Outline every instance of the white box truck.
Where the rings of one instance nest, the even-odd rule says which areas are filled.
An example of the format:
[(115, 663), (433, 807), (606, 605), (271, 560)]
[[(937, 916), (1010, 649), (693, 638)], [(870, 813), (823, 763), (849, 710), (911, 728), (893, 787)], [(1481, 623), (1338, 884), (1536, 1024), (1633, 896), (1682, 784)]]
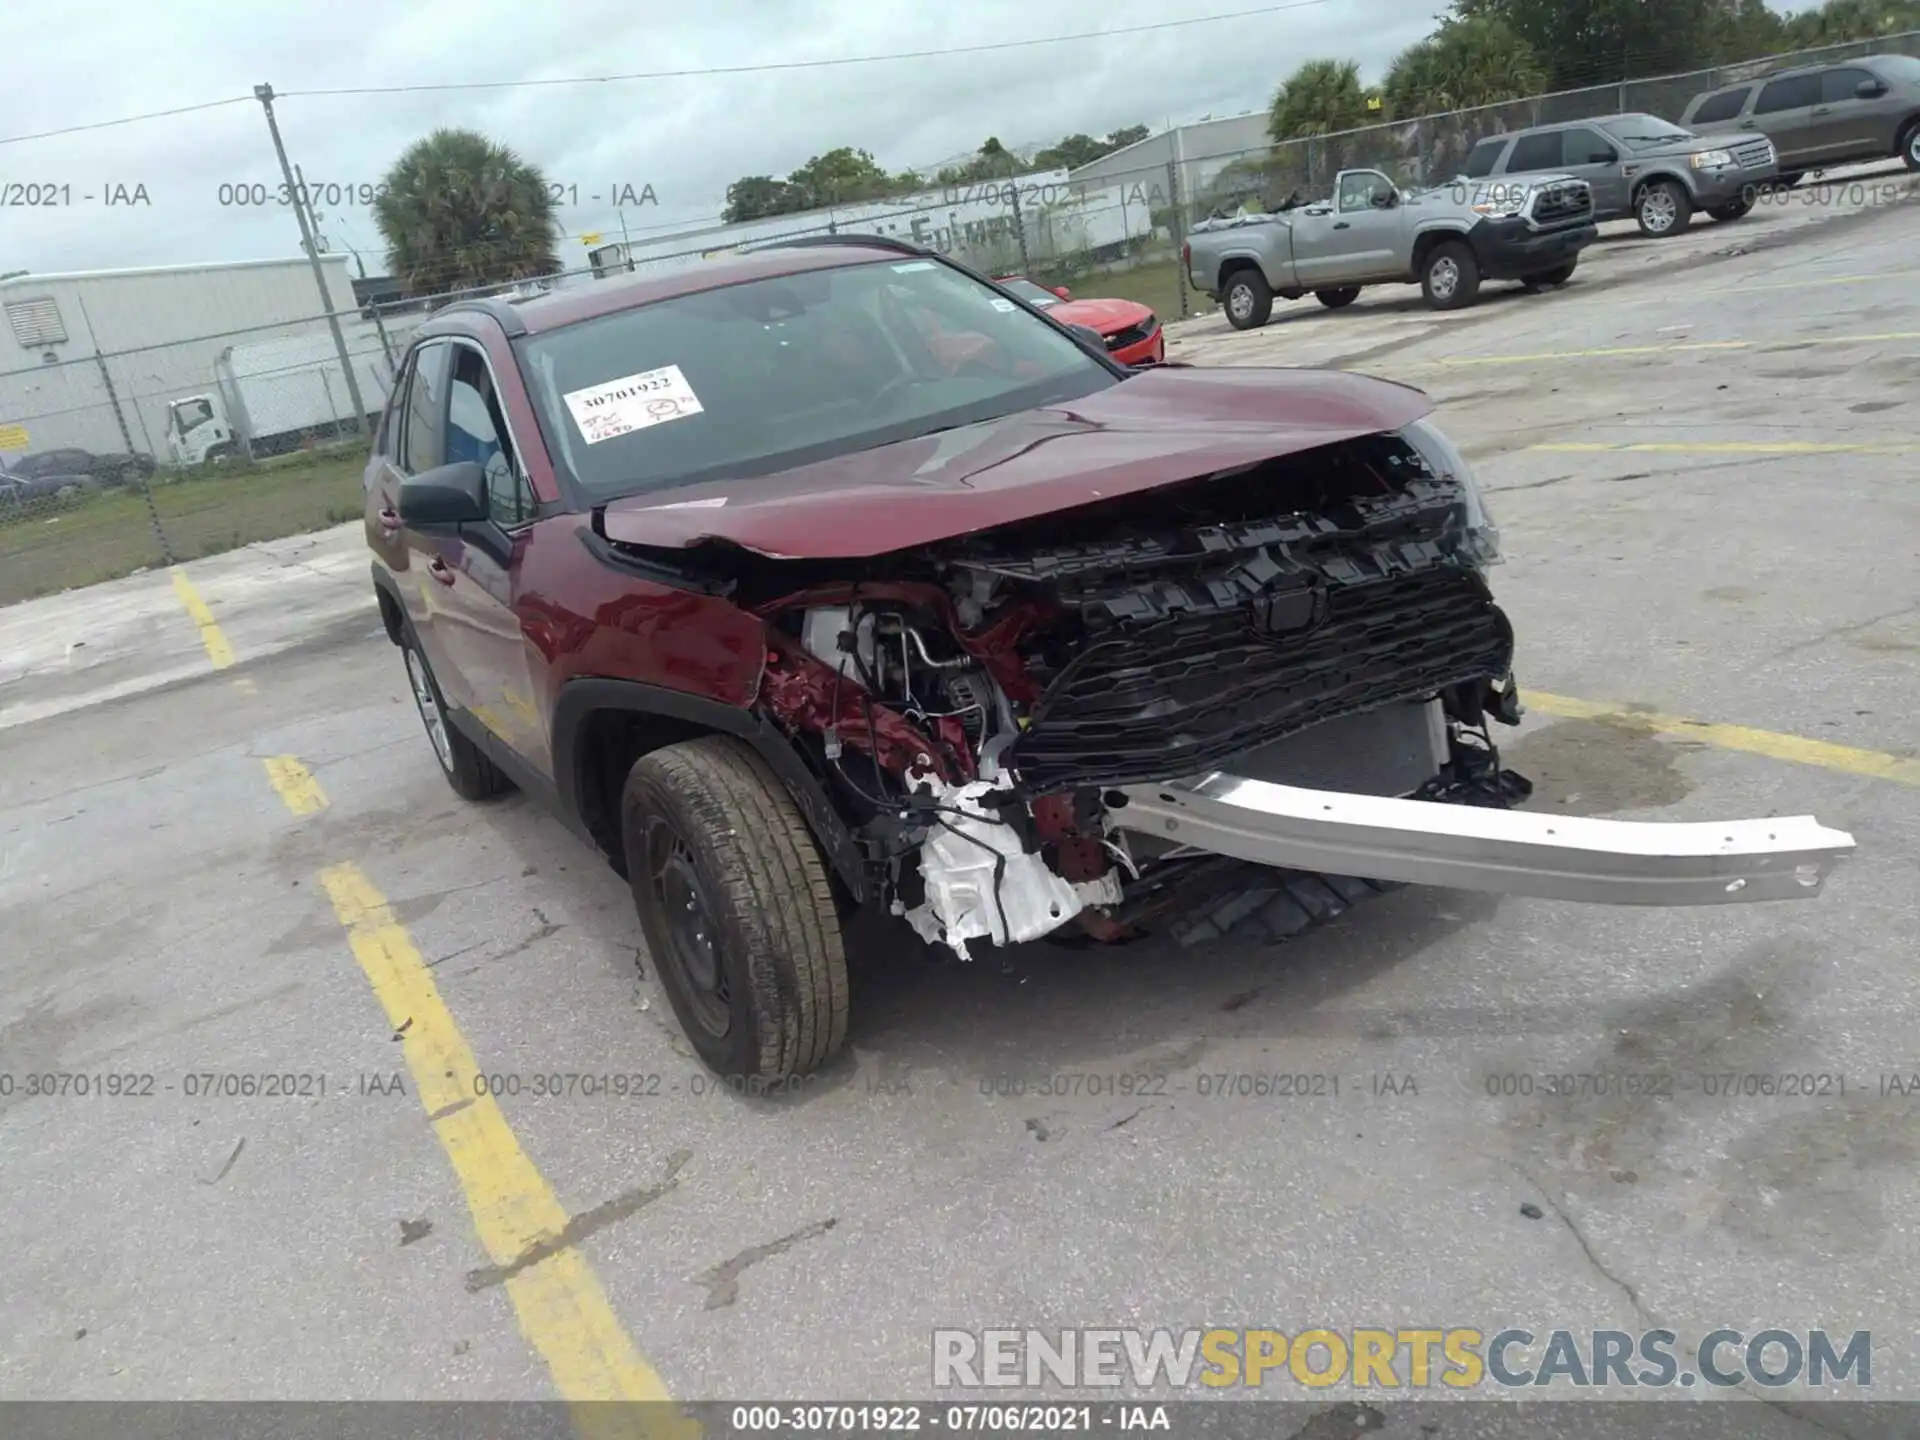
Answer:
[[(354, 406), (332, 335), (324, 333), (292, 336), (228, 347), (214, 363), (213, 385), (205, 392), (179, 397), (169, 403), (166, 444), (175, 465), (192, 466), (234, 457), (261, 459), (350, 434)], [(348, 332), (346, 339), (369, 431), (387, 401), (392, 372), (378, 334), (369, 326), (364, 333)]]

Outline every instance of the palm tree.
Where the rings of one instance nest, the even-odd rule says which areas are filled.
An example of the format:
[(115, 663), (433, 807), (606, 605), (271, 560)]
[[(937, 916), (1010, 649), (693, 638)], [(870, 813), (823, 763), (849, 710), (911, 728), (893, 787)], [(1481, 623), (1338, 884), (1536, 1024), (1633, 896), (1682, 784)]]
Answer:
[(1445, 20), (1433, 35), (1402, 52), (1389, 68), (1384, 88), (1390, 111), (1396, 121), (1479, 107), (1539, 94), (1547, 88), (1548, 78), (1531, 47), (1503, 22), (1489, 18)]
[(508, 283), (559, 272), (553, 197), (542, 174), (509, 149), (471, 130), (438, 129), (409, 147), (392, 166), (372, 207), (394, 273), (415, 295)]
[(1268, 126), (1270, 138), (1279, 142), (1360, 128), (1371, 122), (1356, 62), (1321, 59), (1305, 62), (1283, 83), (1272, 101)]

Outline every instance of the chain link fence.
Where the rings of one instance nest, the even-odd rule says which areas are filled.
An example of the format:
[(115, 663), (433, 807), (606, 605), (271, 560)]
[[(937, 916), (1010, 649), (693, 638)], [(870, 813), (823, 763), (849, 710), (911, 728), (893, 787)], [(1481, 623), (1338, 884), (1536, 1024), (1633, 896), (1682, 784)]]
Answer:
[[(388, 305), (300, 315), (282, 290), (274, 316), (246, 323), (254, 283), (210, 270), (203, 311), (223, 315), (226, 329), (116, 349), (70, 343), (61, 305), (76, 304), (90, 336), (96, 320), (83, 305), (16, 285), (5, 292), (12, 359), (0, 358), (0, 605), (358, 518), (371, 423), (353, 413), (355, 387), (371, 418), (384, 406), (397, 363), (415, 326), (434, 308), (467, 295), (524, 293), (524, 287), (493, 286)], [(1325, 192), (1343, 167), (1372, 167), (1419, 186), (1452, 177), (1475, 141), (1489, 134), (1622, 112), (1645, 111), (1674, 120), (1696, 94), (1791, 65), (1891, 51), (1920, 55), (1920, 32), (1377, 125), (1283, 144), (1265, 142), (1265, 115), (1241, 116), (1165, 131), (1074, 171), (1018, 173), (901, 198), (737, 225), (716, 225), (631, 244), (599, 245), (581, 269), (541, 282), (538, 288), (599, 283), (626, 274), (660, 274), (771, 240), (830, 234), (888, 235), (955, 256), (992, 275), (1023, 275), (1077, 297), (1127, 297), (1147, 305), (1163, 322), (1196, 313), (1195, 299), (1177, 262), (1182, 241), (1195, 222), (1242, 209), (1270, 209), (1294, 192)]]

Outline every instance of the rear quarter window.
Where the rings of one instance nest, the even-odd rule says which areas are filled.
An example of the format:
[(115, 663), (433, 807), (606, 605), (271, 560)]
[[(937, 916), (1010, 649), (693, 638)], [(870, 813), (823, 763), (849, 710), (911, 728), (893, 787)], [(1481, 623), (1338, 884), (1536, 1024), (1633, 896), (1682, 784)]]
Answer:
[(1749, 87), (1742, 87), (1710, 96), (1700, 104), (1691, 117), (1692, 124), (1709, 124), (1734, 119), (1741, 113)]

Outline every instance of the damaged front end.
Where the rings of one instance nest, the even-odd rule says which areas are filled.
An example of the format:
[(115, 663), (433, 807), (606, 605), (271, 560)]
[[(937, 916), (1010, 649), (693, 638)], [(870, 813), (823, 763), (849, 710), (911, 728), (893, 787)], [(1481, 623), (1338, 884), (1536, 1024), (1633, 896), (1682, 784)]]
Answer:
[(759, 705), (812, 761), (864, 852), (869, 894), (964, 960), (971, 942), (1022, 943), (1067, 928), (1097, 940), (1125, 939), (1255, 867), (1627, 904), (1693, 904), (1814, 895), (1852, 838), (1801, 819), (1668, 826), (1529, 815), (1510, 809), (1531, 787), (1500, 764), (1489, 725), (1520, 722), (1512, 629), (1486, 584), (1500, 544), (1466, 464), (1429, 423), (1371, 434), (863, 561), (766, 562), (748, 574), (734, 600), (763, 617), (768, 641)]

